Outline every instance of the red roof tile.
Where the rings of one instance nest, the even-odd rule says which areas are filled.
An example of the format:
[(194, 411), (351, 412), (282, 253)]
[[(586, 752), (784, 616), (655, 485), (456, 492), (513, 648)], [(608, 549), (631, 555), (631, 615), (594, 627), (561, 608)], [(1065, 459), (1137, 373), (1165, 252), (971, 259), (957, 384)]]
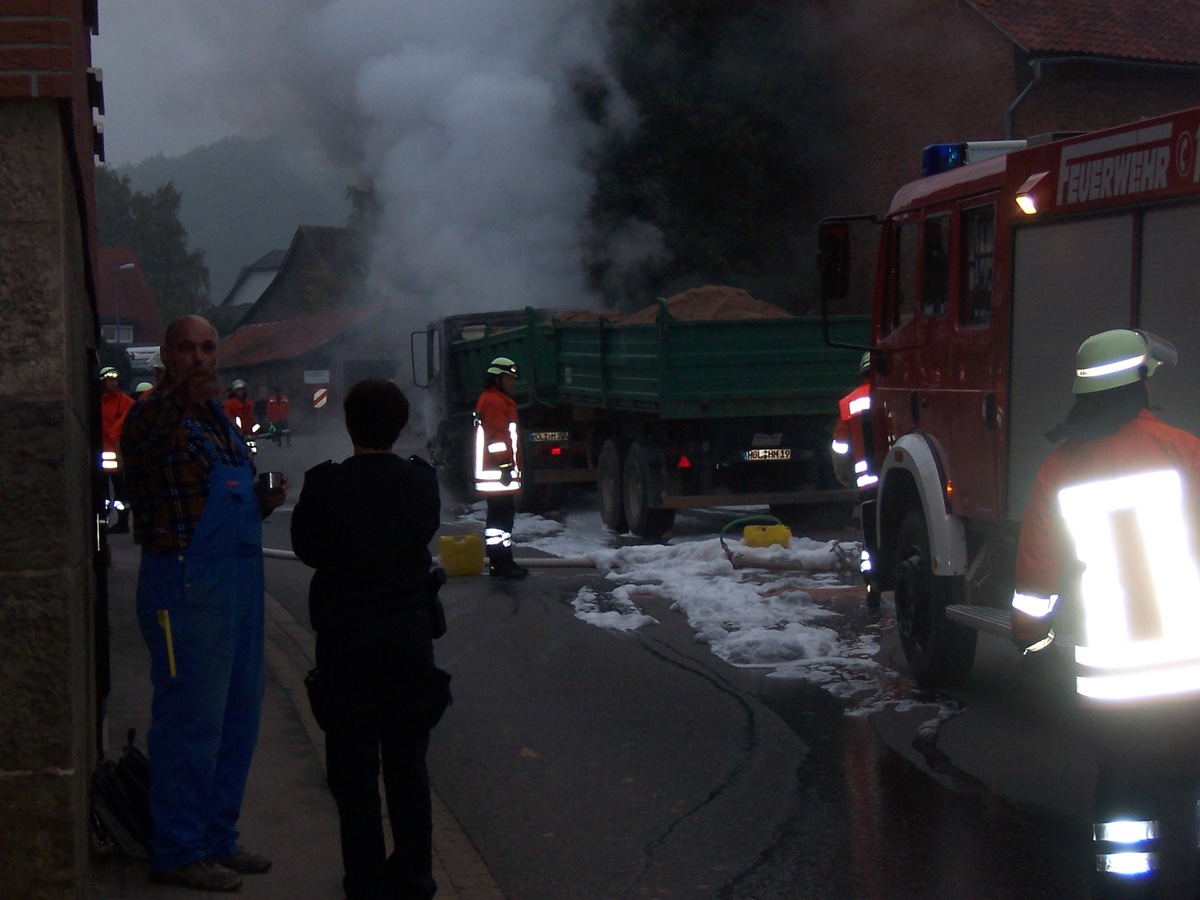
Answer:
[(1200, 64), (1200, 5), (1193, 0), (968, 0), (968, 2), (1024, 49), (1036, 55), (1072, 54), (1165, 63)]
[(333, 309), (319, 313), (300, 316), (292, 320), (247, 325), (240, 328), (219, 344), (219, 361), (221, 366), (231, 368), (297, 358), (341, 336), (387, 310), (385, 302), (369, 305)]

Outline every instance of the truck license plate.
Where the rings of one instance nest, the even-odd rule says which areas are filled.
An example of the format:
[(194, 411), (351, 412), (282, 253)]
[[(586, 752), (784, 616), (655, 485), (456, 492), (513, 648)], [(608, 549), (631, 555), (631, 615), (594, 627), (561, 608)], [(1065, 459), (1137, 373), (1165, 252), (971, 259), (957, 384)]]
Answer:
[(768, 449), (752, 449), (744, 452), (744, 459), (748, 461), (775, 460), (789, 460), (792, 452), (790, 448), (770, 448)]
[(565, 442), (569, 440), (569, 432), (563, 431), (546, 431), (542, 432), (531, 432), (529, 437), (532, 442)]

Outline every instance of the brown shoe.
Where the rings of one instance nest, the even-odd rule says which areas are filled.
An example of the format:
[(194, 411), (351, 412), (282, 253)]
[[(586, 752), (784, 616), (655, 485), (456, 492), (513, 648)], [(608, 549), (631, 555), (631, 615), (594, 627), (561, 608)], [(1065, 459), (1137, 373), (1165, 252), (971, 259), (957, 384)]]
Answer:
[(209, 859), (201, 859), (168, 871), (150, 873), (150, 880), (159, 883), (178, 885), (198, 890), (218, 892), (236, 892), (242, 885), (242, 879), (237, 873)]
[(214, 861), (219, 865), (236, 873), (246, 875), (267, 873), (271, 869), (272, 861), (263, 855), (252, 853), (239, 848), (233, 856), (225, 859)]

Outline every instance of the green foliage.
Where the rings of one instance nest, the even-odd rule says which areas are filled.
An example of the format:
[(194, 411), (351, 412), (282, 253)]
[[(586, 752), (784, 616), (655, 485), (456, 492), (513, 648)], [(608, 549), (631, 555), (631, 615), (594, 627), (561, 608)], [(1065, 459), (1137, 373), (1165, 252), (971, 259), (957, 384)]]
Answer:
[(284, 138), (249, 139), (242, 137), (230, 137), (175, 157), (156, 155), (119, 171), (130, 176), (132, 187), (145, 192), (170, 181), (183, 195), (179, 213), (193, 248), (202, 249), (210, 277), (210, 295), (215, 304), (223, 300), (236, 281), (241, 269), (271, 250), (287, 250), (299, 225), (341, 225), (347, 217), (347, 205), (343, 195), (345, 173), (316, 169)]
[(209, 278), (202, 250), (188, 251), (188, 236), (178, 217), (182, 196), (169, 181), (148, 194), (132, 189), (128, 176), (118, 175), (105, 166), (98, 166), (96, 172), (97, 231), (100, 246), (132, 248), (153, 293), (164, 324), (180, 314), (201, 312), (208, 303)]
[[(808, 194), (817, 127), (813, 99), (817, 84), (806, 58), (800, 4), (765, 0), (622, 0), (612, 20), (617, 76), (641, 113), (637, 130), (612, 138), (601, 154), (590, 216), (595, 238), (589, 262), (589, 278), (613, 307), (640, 308), (652, 297), (707, 283), (732, 284), (785, 307), (794, 306), (809, 263), (800, 251), (806, 236), (803, 215)], [(665, 253), (646, 257), (632, 278), (614, 252), (612, 239), (630, 220), (651, 224), (662, 234)], [(604, 108), (590, 87), (577, 92), (585, 110)]]

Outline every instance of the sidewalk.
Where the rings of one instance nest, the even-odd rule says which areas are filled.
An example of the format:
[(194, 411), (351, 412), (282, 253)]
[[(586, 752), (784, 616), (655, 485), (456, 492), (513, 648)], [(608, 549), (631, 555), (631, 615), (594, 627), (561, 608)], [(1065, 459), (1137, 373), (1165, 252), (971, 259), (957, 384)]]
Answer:
[[(310, 715), (302, 678), (313, 664), (314, 638), (269, 594), (266, 599), (266, 685), (260, 735), (239, 825), (245, 847), (269, 856), (275, 863), (268, 875), (245, 877), (239, 896), (277, 900), (333, 900), (343, 897), (337, 811), (325, 784), (323, 736)], [(137, 626), (134, 602), (139, 550), (128, 535), (110, 536), (113, 564), (109, 574), (112, 682), (108, 706), (108, 756), (118, 757), (129, 728), (137, 728), (137, 744), (144, 750), (151, 700), (148, 656)], [(462, 829), (435, 793), (433, 797), (434, 852), (433, 873), (439, 887), (438, 900), (504, 900), (500, 891)], [(181, 888), (150, 883), (146, 864), (115, 853), (95, 856), (92, 865), (92, 896), (98, 898), (175, 898), (204, 895)]]

